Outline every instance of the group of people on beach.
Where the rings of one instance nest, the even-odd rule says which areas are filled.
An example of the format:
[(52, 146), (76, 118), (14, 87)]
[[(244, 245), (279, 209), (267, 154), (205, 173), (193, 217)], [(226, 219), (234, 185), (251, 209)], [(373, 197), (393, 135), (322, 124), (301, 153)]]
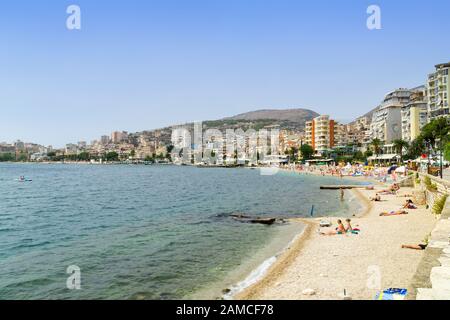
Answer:
[(403, 166), (400, 174), (397, 171), (387, 167), (381, 167), (377, 165), (373, 166), (366, 166), (362, 164), (351, 164), (349, 163), (345, 164), (341, 163), (341, 164), (316, 165), (312, 164), (290, 164), (286, 166), (288, 170), (296, 171), (300, 173), (313, 174), (324, 176), (333, 176), (342, 178), (351, 176), (356, 177), (361, 177), (372, 178), (381, 182), (386, 182), (389, 178), (393, 181), (397, 181), (400, 175), (407, 176), (407, 168)]
[[(380, 213), (380, 216), (388, 216), (405, 215), (409, 213), (404, 209), (416, 209), (418, 208), (414, 203), (412, 199), (407, 199), (403, 205), (399, 210), (395, 210), (388, 212), (384, 212)], [(392, 195), (396, 195), (399, 190), (400, 190), (400, 186), (396, 183), (395, 183), (389, 187), (389, 188), (378, 193), (376, 193), (375, 197), (370, 198), (371, 201), (375, 201), (377, 202), (382, 200), (380, 194)], [(419, 243), (421, 244), (403, 244), (400, 248), (407, 249), (420, 250), (424, 250), (427, 248), (428, 244)], [(404, 196), (410, 196), (409, 194)]]
[(346, 224), (344, 225), (341, 219), (338, 219), (337, 222), (338, 226), (334, 229), (332, 228), (322, 229), (318, 232), (322, 235), (336, 235), (353, 234), (357, 234), (360, 230), (357, 228), (353, 228), (351, 224), (351, 219), (346, 219)]

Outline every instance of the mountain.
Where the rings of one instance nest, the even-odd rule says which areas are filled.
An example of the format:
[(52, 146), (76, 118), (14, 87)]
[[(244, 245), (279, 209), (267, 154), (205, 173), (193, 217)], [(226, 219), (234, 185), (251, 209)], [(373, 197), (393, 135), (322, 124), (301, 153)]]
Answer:
[(306, 121), (308, 121), (320, 115), (312, 110), (304, 109), (289, 109), (281, 110), (267, 109), (265, 110), (259, 110), (245, 113), (234, 116), (229, 118), (225, 118), (224, 120), (245, 120), (249, 121), (262, 120), (268, 119), (282, 121), (288, 121), (304, 125)]
[[(264, 128), (269, 128), (275, 126), (285, 130), (305, 131), (305, 123), (320, 115), (312, 110), (304, 109), (287, 109), (285, 110), (259, 110), (245, 113), (234, 116), (216, 120), (203, 121), (203, 130), (212, 129), (217, 129), (223, 132), (228, 129), (236, 130), (241, 129), (245, 131), (249, 129), (253, 129), (257, 131)], [(181, 125), (176, 125), (158, 129), (139, 132), (131, 135), (135, 143), (137, 143), (139, 136), (143, 135), (152, 141), (162, 142), (166, 144), (171, 144), (171, 133), (174, 127), (183, 126), (192, 131), (194, 123), (185, 123)]]
[(269, 127), (277, 126), (281, 129), (304, 131), (305, 126), (305, 122), (311, 120), (320, 115), (312, 110), (304, 109), (293, 109), (279, 110), (267, 109), (265, 110), (259, 110), (245, 113), (219, 120), (202, 122), (207, 129), (217, 129), (221, 130), (230, 129), (241, 129), (246, 130), (251, 129), (258, 130)]

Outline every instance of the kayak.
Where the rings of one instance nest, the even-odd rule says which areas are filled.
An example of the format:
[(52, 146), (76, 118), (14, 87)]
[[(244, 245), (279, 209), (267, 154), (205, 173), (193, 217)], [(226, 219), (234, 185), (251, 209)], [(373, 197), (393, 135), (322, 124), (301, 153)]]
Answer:
[(19, 179), (15, 179), (15, 181), (22, 182), (31, 182), (34, 180), (29, 179), (25, 179), (23, 180)]

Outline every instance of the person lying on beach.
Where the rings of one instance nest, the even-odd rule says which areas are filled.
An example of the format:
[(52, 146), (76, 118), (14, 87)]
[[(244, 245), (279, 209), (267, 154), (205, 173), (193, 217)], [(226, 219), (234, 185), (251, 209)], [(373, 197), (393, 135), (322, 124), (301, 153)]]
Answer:
[(397, 193), (390, 191), (382, 191), (378, 194), (383, 195), (394, 195)]
[(380, 213), (380, 216), (389, 216), (404, 215), (408, 214), (408, 212), (404, 210), (400, 210), (396, 211), (384, 212)]
[(417, 205), (416, 207), (411, 199), (408, 199), (403, 206), (403, 209), (417, 209)]
[(369, 201), (373, 201), (377, 202), (381, 201), (381, 197), (378, 193), (375, 195), (375, 197), (368, 198), (371, 200)]
[(346, 233), (346, 230), (341, 220), (339, 220), (341, 219), (337, 220), (338, 226), (336, 229), (324, 228), (324, 230), (321, 229), (319, 232), (321, 235), (341, 235)]
[(388, 188), (389, 189), (381, 190), (380, 193), (395, 194), (399, 189), (400, 191), (400, 186), (396, 183), (395, 183)]
[(424, 250), (426, 249), (428, 245), (426, 244), (410, 245), (404, 245), (406, 244), (402, 245), (402, 248), (407, 249), (420, 250)]

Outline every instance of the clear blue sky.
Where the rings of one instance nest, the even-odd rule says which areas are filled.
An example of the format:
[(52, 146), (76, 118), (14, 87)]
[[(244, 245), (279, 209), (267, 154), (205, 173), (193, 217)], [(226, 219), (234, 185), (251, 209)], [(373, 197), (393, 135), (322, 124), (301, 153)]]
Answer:
[[(411, 87), (425, 83), (427, 74), (433, 70), (435, 64), (450, 61), (450, 1), (388, 0), (384, 1), (346, 0), (339, 1), (261, 0), (130, 0), (126, 1), (86, 0), (16, 0), (2, 3), (0, 8), (0, 142), (18, 139), (57, 146), (81, 140), (89, 141), (114, 130), (140, 131), (193, 120), (215, 119), (261, 108), (303, 107), (331, 115), (340, 120), (349, 120), (365, 113), (378, 104), (386, 92), (399, 87)], [(82, 31), (66, 30), (66, 8), (71, 4), (80, 5), (82, 12)], [(382, 11), (382, 30), (370, 31), (366, 28), (366, 9), (371, 4), (378, 4)]]

